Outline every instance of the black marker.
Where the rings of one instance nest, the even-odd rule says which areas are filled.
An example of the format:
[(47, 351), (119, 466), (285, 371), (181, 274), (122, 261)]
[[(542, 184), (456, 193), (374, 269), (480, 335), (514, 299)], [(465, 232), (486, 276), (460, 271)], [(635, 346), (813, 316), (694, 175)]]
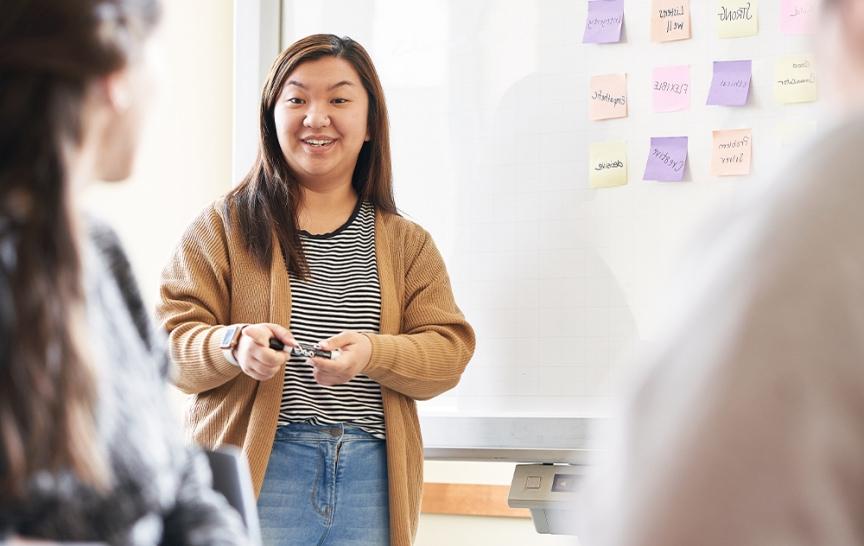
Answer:
[[(297, 347), (292, 347), (290, 353), (294, 356), (303, 356), (308, 358), (315, 357), (324, 358), (334, 360), (340, 356), (340, 350), (329, 351), (321, 349), (314, 345), (299, 342)], [(275, 337), (269, 338), (269, 347), (274, 350), (279, 351), (285, 351), (285, 344)]]

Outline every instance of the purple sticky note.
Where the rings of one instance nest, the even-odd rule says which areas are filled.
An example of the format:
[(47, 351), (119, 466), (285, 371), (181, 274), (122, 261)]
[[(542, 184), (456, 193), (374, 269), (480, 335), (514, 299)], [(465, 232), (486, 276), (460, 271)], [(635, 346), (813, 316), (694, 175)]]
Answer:
[(683, 179), (688, 152), (688, 137), (652, 137), (649, 153), (643, 180), (672, 181), (679, 181)]
[(588, 0), (588, 10), (583, 38), (583, 43), (615, 43), (620, 41), (622, 24), (624, 15), (623, 0)]
[(714, 70), (712, 82), (707, 101), (708, 105), (742, 106), (747, 103), (752, 72), (752, 63), (749, 59), (742, 61), (714, 61), (713, 66)]

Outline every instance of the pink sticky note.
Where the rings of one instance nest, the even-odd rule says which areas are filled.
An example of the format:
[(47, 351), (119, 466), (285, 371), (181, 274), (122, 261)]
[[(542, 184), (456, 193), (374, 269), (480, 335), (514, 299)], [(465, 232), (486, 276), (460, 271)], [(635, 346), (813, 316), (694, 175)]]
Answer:
[(627, 117), (627, 105), (626, 74), (611, 74), (607, 75), (592, 76), (590, 84), (590, 120), (598, 120), (617, 118)]
[(752, 150), (752, 129), (739, 129), (737, 130), (717, 130), (713, 131), (712, 159), (710, 169), (710, 173), (715, 176), (738, 176), (750, 174)]
[(684, 65), (680, 66), (655, 67), (653, 71), (652, 84), (653, 106), (655, 112), (669, 112), (690, 109), (690, 65)]
[(817, 0), (781, 0), (780, 23), (781, 31), (786, 34), (811, 34), (815, 26), (815, 22), (817, 10)]
[(690, 23), (690, 0), (652, 0), (651, 17), (651, 36), (653, 41), (662, 42), (687, 39), (691, 38)]

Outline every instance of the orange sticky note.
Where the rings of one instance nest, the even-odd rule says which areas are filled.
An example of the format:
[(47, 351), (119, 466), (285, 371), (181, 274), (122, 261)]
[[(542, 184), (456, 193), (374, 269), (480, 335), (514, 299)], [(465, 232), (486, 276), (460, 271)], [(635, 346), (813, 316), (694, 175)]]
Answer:
[(594, 75), (590, 83), (590, 120), (598, 120), (627, 117), (627, 105), (626, 74)]
[(651, 40), (658, 42), (662, 42), (686, 39), (691, 38), (690, 15), (690, 0), (652, 0), (651, 31)]
[(710, 173), (714, 176), (738, 176), (750, 174), (752, 149), (752, 129), (739, 129), (737, 130), (716, 130), (712, 132), (713, 137), (712, 154)]

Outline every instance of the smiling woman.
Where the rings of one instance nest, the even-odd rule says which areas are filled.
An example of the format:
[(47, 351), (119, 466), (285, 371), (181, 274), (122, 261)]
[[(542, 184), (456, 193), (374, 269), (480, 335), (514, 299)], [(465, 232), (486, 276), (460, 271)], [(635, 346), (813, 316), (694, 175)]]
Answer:
[[(260, 111), (260, 147), (255, 165), (237, 188), (205, 210), (188, 230), (163, 276), (160, 314), (179, 368), (178, 387), (196, 396), (188, 418), (194, 437), (204, 445), (237, 444), (247, 452), (259, 500), (263, 536), (267, 544), (339, 543), (409, 545), (416, 533), (422, 480), (422, 447), (414, 400), (431, 398), (455, 386), (474, 350), (474, 333), (454, 301), (444, 263), (427, 231), (398, 215), (393, 196), (387, 111), (379, 78), (366, 51), (352, 39), (314, 34), (293, 44), (275, 60), (264, 88)], [(337, 358), (294, 356), (274, 348), (276, 337), (287, 351), (303, 342), (328, 351), (339, 350)]]
[(335, 57), (327, 57), (306, 63), (297, 68), (285, 86), (274, 111), (278, 139), (285, 159), (304, 187), (321, 191), (328, 185), (349, 183), (363, 143), (370, 141), (367, 129), (368, 100), (356, 71), (348, 61)]

